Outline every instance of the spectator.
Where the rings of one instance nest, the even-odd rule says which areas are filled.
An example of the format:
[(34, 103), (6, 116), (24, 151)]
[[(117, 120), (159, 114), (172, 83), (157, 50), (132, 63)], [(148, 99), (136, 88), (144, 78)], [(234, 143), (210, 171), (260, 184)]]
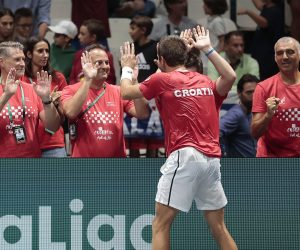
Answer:
[(0, 8), (0, 42), (7, 41), (11, 41), (13, 37), (14, 23), (14, 15), (12, 11), (10, 9), (6, 8), (2, 8), (1, 10)]
[(24, 75), (25, 67), (25, 57), (23, 51), (23, 45), (17, 42), (0, 42), (0, 59), (1, 81), (2, 88), (0, 88), (0, 131), (1, 137), (4, 143), (0, 143), (0, 157), (40, 157), (41, 153), (37, 136), (37, 127), (41, 121), (47, 129), (54, 132), (59, 128), (60, 118), (58, 113), (50, 98), (50, 86), (51, 78), (47, 72), (43, 71), (37, 74), (37, 82), (30, 85), (19, 80)]
[[(51, 76), (51, 80), (50, 87), (53, 95), (55, 95), (55, 100), (52, 99), (53, 103), (61, 117), (61, 124), (64, 120), (63, 113), (59, 107), (59, 97), (63, 88), (67, 85), (65, 78), (62, 73), (51, 69), (49, 59), (50, 61), (50, 45), (48, 41), (43, 38), (31, 37), (27, 42), (24, 50), (26, 58), (25, 63), (26, 61), (25, 75), (20, 79), (24, 82), (31, 84), (36, 81), (39, 72), (43, 70), (47, 72)], [(66, 154), (64, 138), (64, 131), (61, 125), (59, 129), (56, 133), (44, 128), (46, 127), (41, 123), (39, 123), (38, 130), (38, 136), (39, 140), (40, 148), (42, 152), (42, 157), (66, 157)]]
[[(241, 77), (245, 74), (250, 74), (254, 75), (259, 79), (259, 66), (257, 61), (249, 55), (244, 52), (244, 37), (242, 32), (238, 31), (232, 31), (225, 35), (224, 40), (224, 51), (219, 54), (226, 59), (235, 71), (237, 77), (234, 83), (232, 91), (236, 93), (237, 84)], [(214, 67), (210, 61), (208, 64), (208, 75), (211, 79), (216, 80), (219, 76), (219, 75)]]
[[(159, 181), (156, 198), (155, 215), (152, 225), (152, 249), (170, 249), (170, 234), (171, 226), (179, 211), (188, 212), (195, 199), (198, 210), (204, 210), (204, 216), (209, 226), (210, 230), (220, 249), (237, 250), (237, 246), (228, 231), (224, 222), (224, 207), (227, 202), (221, 182), (219, 157), (221, 153), (219, 145), (219, 132), (218, 111), (221, 104), (235, 79), (235, 74), (230, 66), (211, 46), (208, 32), (198, 26), (194, 32), (194, 40), (190, 35), (187, 43), (177, 36), (170, 36), (161, 39), (157, 47), (158, 61), (158, 67), (163, 71), (153, 75), (140, 85), (133, 85), (131, 78), (135, 62), (134, 48), (127, 43), (122, 47), (121, 52), (122, 75), (121, 80), (121, 93), (123, 98), (130, 99), (142, 97), (149, 99), (155, 98), (166, 130), (166, 149), (168, 157), (165, 164), (161, 168), (162, 175)], [(209, 78), (196, 72), (188, 71), (184, 66), (187, 55), (187, 47), (194, 47), (204, 52), (220, 71), (221, 76), (216, 82), (212, 82)]]
[(67, 86), (63, 91), (62, 96), (62, 105), (66, 117), (70, 119), (70, 132), (72, 144), (72, 157), (124, 157), (126, 156), (123, 132), (123, 120), (124, 112), (132, 116), (139, 118), (146, 118), (149, 114), (147, 105), (145, 100), (137, 98), (134, 102), (122, 100), (120, 94), (120, 87), (111, 85), (106, 81), (108, 77), (110, 68), (107, 53), (100, 44), (93, 44), (86, 48), (87, 52), (82, 54), (82, 63), (84, 74), (84, 79), (76, 84)]
[(192, 28), (196, 26), (197, 22), (191, 19), (186, 16), (187, 10), (187, 0), (165, 0), (164, 3), (168, 13), (168, 16), (161, 16), (158, 21), (154, 23), (154, 26), (152, 31), (150, 35), (150, 39), (157, 41), (159, 41), (161, 37), (173, 34), (178, 35), (180, 35), (180, 32), (186, 29)]
[(50, 21), (51, 0), (21, 0), (23, 1), (17, 0), (0, 0), (0, 6), (3, 6), (10, 9), (14, 12), (18, 9), (21, 8), (27, 8), (31, 10), (34, 16), (34, 23), (33, 34), (43, 38), (46, 34), (48, 26), (49, 25), (51, 20)]
[(109, 1), (109, 6), (110, 16), (115, 17), (124, 17), (131, 18), (137, 15), (147, 16), (151, 18), (155, 17), (155, 11), (156, 7), (154, 2), (151, 0), (120, 0), (112, 1), (113, 0)]
[(27, 8), (20, 8), (15, 11), (15, 17), (14, 22), (15, 26), (14, 31), (14, 41), (17, 41), (23, 44), (34, 34), (32, 34), (33, 30), (33, 15), (31, 10)]
[[(125, 122), (129, 124), (128, 127), (131, 128), (130, 133), (126, 140), (128, 147), (129, 147), (130, 157), (140, 157), (140, 148), (146, 148), (146, 157), (157, 157), (159, 148), (163, 147), (162, 128), (161, 123), (155, 102), (149, 102), (151, 112), (149, 118), (144, 120), (138, 120), (135, 118), (125, 117)], [(142, 82), (149, 76), (157, 71), (157, 66), (154, 62), (156, 58), (156, 47), (157, 43), (154, 41), (149, 39), (149, 35), (151, 32), (153, 24), (150, 18), (146, 16), (135, 16), (130, 23), (129, 33), (135, 45), (135, 50), (138, 60), (138, 67), (139, 71), (138, 78), (138, 82)]]
[(240, 79), (237, 85), (237, 90), (240, 102), (228, 110), (226, 114), (221, 117), (220, 122), (220, 139), (222, 146), (221, 148), (224, 150), (223, 155), (227, 157), (255, 157), (256, 153), (256, 140), (251, 136), (250, 127), (252, 116), (251, 110), (252, 106), (253, 94), (256, 86), (259, 80), (255, 75), (245, 74)]
[(206, 15), (208, 15), (207, 21), (206, 24), (202, 24), (209, 29), (213, 47), (218, 51), (223, 51), (224, 45), (224, 36), (229, 32), (237, 30), (237, 28), (234, 22), (229, 19), (222, 16), (228, 9), (228, 5), (226, 0), (206, 0), (202, 1), (204, 2), (203, 8)]
[(275, 45), (275, 60), (279, 68), (279, 73), (259, 83), (255, 90), (253, 100), (253, 109), (252, 107), (253, 116), (251, 128), (253, 136), (258, 139), (257, 152), (257, 157), (300, 157), (300, 120), (299, 116), (300, 104), (300, 73), (298, 68), (300, 59), (300, 46), (298, 41), (290, 37), (284, 37), (279, 39)]
[(283, 14), (278, 4), (282, 1), (280, 0), (251, 0), (257, 9), (261, 11), (260, 16), (255, 12), (251, 10), (240, 8), (237, 13), (240, 15), (247, 15), (258, 25), (251, 43), (251, 55), (258, 61), (260, 70), (260, 75), (261, 81), (277, 73), (279, 69), (274, 61), (274, 52), (273, 48), (277, 40), (284, 35), (284, 23)]
[(72, 68), (72, 63), (73, 63), (76, 51), (71, 42), (76, 36), (78, 32), (76, 25), (72, 21), (66, 20), (61, 20), (57, 25), (53, 26), (48, 26), (50, 31), (54, 32), (54, 41), (51, 45), (50, 53), (51, 61), (51, 67), (56, 70), (64, 74), (64, 75), (68, 83)]
[[(101, 42), (99, 42), (104, 36), (104, 29), (101, 21), (94, 19), (91, 19), (84, 21), (80, 28), (78, 37), (81, 44), (84, 47), (94, 44), (98, 44)], [(71, 72), (70, 76), (70, 80), (69, 84), (74, 84), (78, 82), (83, 76), (81, 61), (82, 52), (84, 51), (84, 48), (81, 49), (75, 53), (75, 55)], [(106, 51), (109, 58), (110, 70), (109, 75), (107, 79), (107, 82), (111, 84), (115, 84), (116, 82), (115, 72), (113, 62), (113, 57), (111, 53), (104, 47)]]

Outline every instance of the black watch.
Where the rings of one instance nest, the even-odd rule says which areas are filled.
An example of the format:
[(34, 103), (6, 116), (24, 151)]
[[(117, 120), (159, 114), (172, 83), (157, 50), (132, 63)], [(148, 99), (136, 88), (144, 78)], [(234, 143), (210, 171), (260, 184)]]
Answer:
[(52, 98), (50, 97), (49, 101), (44, 101), (46, 102), (42, 101), (42, 102), (44, 105), (48, 105), (52, 103)]

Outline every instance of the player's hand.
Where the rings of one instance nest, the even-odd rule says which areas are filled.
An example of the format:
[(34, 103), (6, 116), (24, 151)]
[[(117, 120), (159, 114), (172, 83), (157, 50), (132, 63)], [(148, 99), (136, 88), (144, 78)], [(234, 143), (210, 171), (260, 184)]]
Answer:
[(280, 99), (276, 97), (272, 96), (274, 97), (270, 97), (266, 100), (267, 110), (268, 115), (273, 116), (278, 108), (278, 107), (280, 103)]
[(189, 38), (189, 44), (194, 47), (205, 52), (206, 50), (212, 48), (209, 35), (209, 30), (204, 28), (203, 26), (199, 26), (199, 25), (195, 28), (193, 28), (193, 30), (194, 40), (193, 38)]
[(125, 66), (129, 67), (133, 69), (135, 68), (137, 64), (137, 60), (135, 55), (135, 51), (134, 44), (132, 43), (126, 42), (122, 45), (124, 46), (120, 46), (121, 63), (121, 67), (125, 67)]
[(43, 71), (39, 72), (37, 72), (37, 83), (33, 82), (33, 87), (37, 95), (44, 101), (49, 101), (50, 97), (50, 92), (51, 92), (50, 88), (52, 80), (52, 76), (47, 73), (49, 72), (41, 70)]
[(89, 79), (93, 79), (97, 74), (98, 63), (97, 61), (95, 65), (93, 65), (91, 58), (90, 53), (86, 51), (87, 52), (82, 53), (81, 59), (81, 63), (83, 72), (85, 78)]
[(16, 74), (16, 70), (15, 68), (11, 68), (7, 76), (4, 89), (4, 92), (10, 97), (15, 94), (20, 83), (20, 81), (19, 80), (15, 80)]

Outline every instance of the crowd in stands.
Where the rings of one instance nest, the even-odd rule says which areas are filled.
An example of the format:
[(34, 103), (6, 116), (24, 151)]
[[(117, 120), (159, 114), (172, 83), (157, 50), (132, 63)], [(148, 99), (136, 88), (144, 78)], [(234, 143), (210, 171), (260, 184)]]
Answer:
[[(299, 92), (297, 87), (300, 83), (299, 73), (285, 74), (286, 65), (293, 61), (299, 66), (299, 55), (300, 51), (296, 51), (298, 58), (293, 59), (293, 51), (286, 45), (290, 40), (279, 40), (286, 36), (294, 37), (295, 47), (299, 38), (299, 31), (296, 27), (299, 10), (298, 1), (289, 0), (293, 15), (290, 32), (286, 30), (282, 8), (285, 0), (252, 0), (254, 6), (260, 13), (241, 7), (237, 9), (237, 15), (247, 15), (258, 25), (250, 41), (245, 39), (245, 32), (238, 27), (235, 22), (224, 16), (229, 8), (227, 0), (203, 0), (203, 10), (206, 16), (201, 18), (203, 24), (187, 16), (188, 0), (120, 0), (112, 1), (72, 0), (71, 20), (62, 20), (55, 25), (51, 24), (50, 16), (51, 0), (20, 1), (14, 0), (0, 0), (0, 65), (1, 75), (0, 104), (0, 137), (7, 142), (6, 147), (1, 142), (0, 157), (127, 157), (141, 157), (143, 151), (145, 157), (154, 157), (165, 156), (164, 133), (163, 124), (158, 111), (159, 100), (140, 98), (128, 101), (121, 98), (120, 88), (117, 76), (127, 73), (115, 71), (113, 55), (110, 51), (108, 38), (115, 36), (110, 31), (109, 18), (122, 17), (131, 19), (128, 30), (137, 60), (137, 66), (133, 71), (133, 83), (138, 84), (147, 80), (150, 76), (164, 69), (158, 68), (157, 46), (161, 38), (172, 35), (183, 36), (183, 32), (201, 25), (208, 29), (212, 46), (229, 64), (235, 72), (236, 78), (221, 109), (219, 126), (220, 136), (220, 145), (223, 157), (290, 156), (300, 156), (300, 150), (293, 146), (294, 154), (285, 154), (267, 153), (267, 146), (276, 136), (276, 132), (266, 132), (282, 118), (280, 112), (289, 112), (287, 107), (280, 109), (280, 104), (289, 103), (287, 97)], [(214, 82), (221, 77), (218, 69), (208, 58), (212, 52), (204, 53), (197, 50), (191, 50), (185, 64), (185, 70), (197, 72), (206, 75)], [(271, 78), (275, 85), (283, 82), (296, 85), (291, 89), (280, 88), (288, 94), (282, 96), (268, 86), (266, 90), (270, 96), (264, 96), (261, 90)], [(300, 137), (298, 116), (286, 126), (278, 126), (285, 130), (294, 129), (288, 136), (290, 145), (296, 142), (291, 140)], [(291, 108), (300, 111), (299, 101), (291, 97)], [(53, 33), (53, 44), (49, 43), (45, 36), (47, 32)], [(255, 113), (253, 117), (252, 103), (255, 103)], [(287, 136), (277, 132), (277, 136)], [(120, 46), (126, 41), (120, 40)], [(275, 151), (280, 150), (273, 145)], [(268, 114), (262, 122), (265, 113)], [(249, 51), (245, 52), (246, 45)]]

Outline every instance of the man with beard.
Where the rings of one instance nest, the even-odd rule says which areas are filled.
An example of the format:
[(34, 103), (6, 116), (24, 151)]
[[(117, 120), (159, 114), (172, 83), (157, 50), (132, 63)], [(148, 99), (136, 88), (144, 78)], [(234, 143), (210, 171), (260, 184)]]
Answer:
[[(224, 102), (231, 103), (238, 103), (239, 101), (237, 94), (236, 87), (237, 89), (237, 84), (241, 77), (246, 74), (251, 74), (257, 76), (259, 79), (259, 66), (257, 61), (248, 54), (244, 53), (244, 45), (245, 45), (243, 33), (240, 31), (232, 31), (225, 35), (224, 40), (224, 51), (220, 52), (220, 54), (231, 66), (234, 70), (236, 74), (236, 79), (230, 92), (226, 101)], [(211, 62), (209, 60), (208, 65), (208, 75), (212, 80), (216, 80), (219, 76), (219, 74)]]
[[(227, 60), (227, 61), (232, 67), (235, 71), (237, 77), (232, 90), (235, 91), (237, 86), (237, 84), (241, 77), (246, 74), (251, 74), (257, 76), (259, 79), (259, 69), (258, 62), (248, 54), (244, 52), (245, 43), (244, 40), (244, 34), (240, 31), (232, 31), (225, 35), (224, 40), (224, 51), (220, 53), (221, 56)], [(208, 64), (208, 76), (213, 80), (219, 77), (218, 73), (210, 61)]]
[(255, 157), (256, 153), (256, 141), (251, 135), (250, 130), (250, 126), (252, 118), (252, 112), (251, 114), (253, 95), (254, 91), (257, 84), (260, 80), (255, 76), (250, 74), (246, 74), (242, 76), (237, 85), (237, 92), (239, 97), (240, 103), (233, 106), (225, 115), (221, 117), (220, 124), (220, 138), (223, 152), (222, 152), (224, 156), (229, 157)]

